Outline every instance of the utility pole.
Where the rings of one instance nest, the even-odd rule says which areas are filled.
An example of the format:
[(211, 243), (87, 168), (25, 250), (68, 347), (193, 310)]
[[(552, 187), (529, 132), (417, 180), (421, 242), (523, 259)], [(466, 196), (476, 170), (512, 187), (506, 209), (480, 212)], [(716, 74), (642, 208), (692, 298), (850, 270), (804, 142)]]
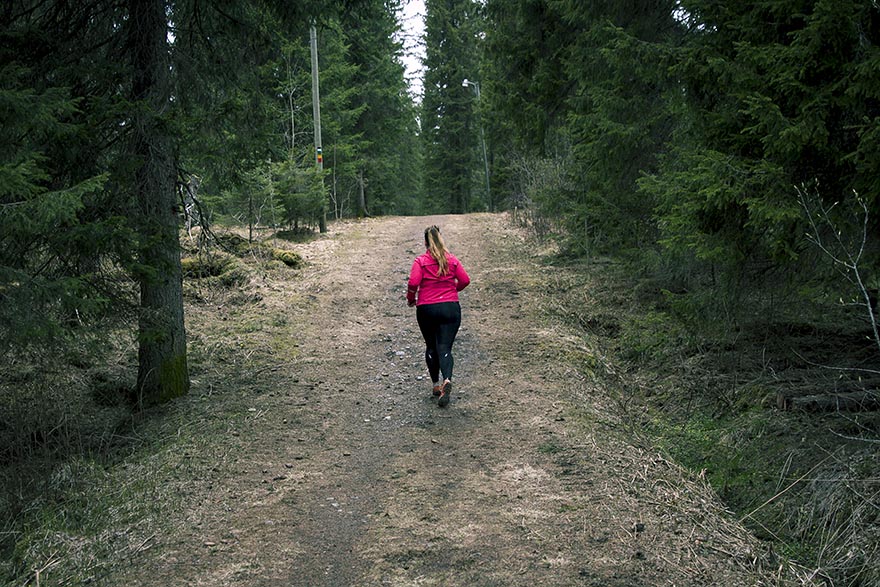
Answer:
[[(489, 170), (484, 132), (482, 120), (482, 115), (480, 115), (480, 121), (479, 125), (480, 129), (480, 136), (482, 151), (484, 165), (486, 189), (489, 210), (494, 211), (490, 187), (490, 179)], [(472, 80), (464, 79), (462, 83), (462, 87), (474, 87), (476, 94), (477, 104), (481, 107), (481, 99), (479, 83)]]
[[(313, 21), (310, 26), (311, 67), (312, 73), (312, 95), (314, 127), (314, 136), (316, 160), (316, 164), (321, 175), (321, 180), (323, 185), (323, 162), (321, 129), (320, 106), (317, 43), (316, 29)], [(320, 232), (324, 234), (327, 230), (326, 221), (326, 203), (322, 201), (322, 210), (320, 220)]]

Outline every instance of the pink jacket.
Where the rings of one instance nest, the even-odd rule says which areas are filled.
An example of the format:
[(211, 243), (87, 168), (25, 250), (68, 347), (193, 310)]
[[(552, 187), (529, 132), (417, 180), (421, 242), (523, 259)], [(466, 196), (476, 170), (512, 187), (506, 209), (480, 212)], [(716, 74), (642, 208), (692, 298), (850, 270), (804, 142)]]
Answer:
[(470, 279), (459, 260), (452, 254), (447, 252), (448, 272), (444, 275), (439, 275), (439, 265), (427, 250), (426, 252), (415, 259), (412, 266), (408, 283), (407, 300), (411, 305), (416, 299), (416, 295), (418, 291), (418, 300), (416, 305), (422, 305), (446, 302), (459, 302), (458, 291), (462, 290), (470, 283)]

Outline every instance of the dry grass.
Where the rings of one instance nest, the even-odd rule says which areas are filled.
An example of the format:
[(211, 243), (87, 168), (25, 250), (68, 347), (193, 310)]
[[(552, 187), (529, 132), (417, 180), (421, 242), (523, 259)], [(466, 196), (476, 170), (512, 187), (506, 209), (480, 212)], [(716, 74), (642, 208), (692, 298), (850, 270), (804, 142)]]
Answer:
[[(825, 577), (847, 577), (864, 585), (877, 584), (877, 456), (865, 442), (849, 441), (845, 449), (819, 455), (823, 463), (805, 476), (795, 460), (774, 470), (779, 485), (768, 497), (798, 483), (753, 513), (755, 518), (772, 511), (775, 522), (789, 525), (782, 542), (760, 541), (738, 521), (745, 514), (726, 511), (710, 473), (678, 466), (651, 433), (658, 408), (654, 400), (670, 401), (676, 388), (698, 390), (712, 374), (709, 362), (679, 348), (659, 349), (650, 338), (630, 338), (665, 360), (676, 361), (682, 369), (659, 373), (622, 359), (620, 340), (627, 327), (627, 295), (612, 288), (605, 292), (581, 274), (559, 266), (549, 272), (559, 280), (547, 284), (531, 274), (518, 280), (523, 298), (550, 288), (555, 295), (541, 295), (546, 323), (524, 331), (508, 325), (511, 349), (528, 349), (529, 368), (577, 401), (577, 417), (560, 423), (555, 404), (526, 414), (520, 423), (536, 435), (537, 455), (525, 454), (502, 441), (507, 457), (476, 469), (463, 495), (484, 508), (425, 524), (426, 494), (416, 482), (426, 473), (424, 455), (401, 468), (416, 471), (410, 478), (388, 480), (388, 486), (403, 492), (387, 502), (398, 531), (377, 525), (378, 536), (399, 540), (400, 553), (380, 539), (367, 543), (404, 584), (429, 584), (409, 573), (413, 536), (426, 536), (425, 560), (432, 561), (433, 529), (444, 524), (461, 544), (482, 544), (492, 527), (511, 533), (510, 552), (518, 552), (521, 543), (542, 545), (541, 568), (570, 571), (583, 553), (576, 547), (563, 554), (556, 544), (594, 544), (587, 528), (609, 519), (608, 537), (636, 569), (639, 553), (651, 555), (650, 564), (689, 585), (712, 584), (724, 559), (732, 576), (753, 577), (753, 585), (822, 585)], [(338, 241), (331, 238), (290, 245), (279, 238), (266, 246), (219, 253), (244, 273), (234, 285), (194, 278), (185, 283), (192, 391), (171, 406), (133, 416), (120, 398), (129, 385), (136, 353), (131, 333), (123, 333), (100, 360), (59, 363), (53, 371), (19, 365), (17, 379), (4, 379), (3, 397), (14, 399), (0, 407), (7, 460), (3, 466), (2, 581), (8, 584), (74, 585), (98, 582), (177, 536), (200, 537), (198, 512), (215, 512), (221, 504), (215, 494), (236, 503), (242, 494), (220, 485), (235, 480), (247, 495), (259, 495), (240, 474), (245, 462), (256, 467), (257, 485), (264, 466), (252, 452), (258, 436), (246, 440), (238, 431), (264, 427), (269, 406), (289, 410), (289, 400), (267, 397), (301, 385), (275, 369), (293, 361), (323, 382), (325, 363), (310, 366), (300, 354), (299, 325), (316, 302), (306, 292), (322, 293), (339, 283), (325, 261), (333, 258)], [(499, 415), (499, 425), (471, 431), (480, 444), (519, 418), (495, 405), (478, 413)], [(378, 238), (372, 224), (340, 223), (331, 230), (347, 231), (348, 242)], [(295, 247), (307, 264), (307, 272), (273, 261), (273, 250)], [(332, 430), (318, 409), (309, 411), (320, 452)], [(223, 548), (226, 536), (211, 536), (180, 551)], [(811, 556), (778, 551), (798, 533)], [(294, 469), (283, 469), (287, 484), (314, 482)], [(747, 434), (730, 434), (723, 444), (734, 448), (754, 440)], [(488, 291), (483, 311), (492, 316), (504, 316)], [(678, 400), (671, 414), (696, 414), (699, 408)], [(499, 287), (508, 279), (502, 268), (483, 277)], [(852, 436), (865, 432), (865, 420), (836, 432)], [(486, 514), (500, 501), (511, 506), (500, 509), (505, 526)], [(765, 434), (793, 433), (795, 422), (785, 421)], [(341, 431), (336, 448), (349, 447), (354, 430)], [(499, 345), (498, 326), (488, 323), (484, 337)], [(342, 337), (363, 325), (332, 323)], [(51, 441), (41, 445), (28, 440), (34, 429)], [(266, 507), (284, 494), (261, 491)], [(243, 561), (222, 569), (247, 575)], [(592, 486), (582, 485), (591, 472), (604, 473)], [(543, 242), (539, 254), (552, 253), (552, 242)], [(543, 435), (550, 428), (562, 431), (550, 441)], [(526, 563), (510, 558), (510, 573)], [(413, 505), (412, 517), (400, 519), (408, 505)], [(345, 300), (344, 291), (336, 287), (334, 300)], [(605, 279), (593, 266), (587, 276)], [(486, 492), (489, 480), (501, 493)], [(523, 501), (506, 491), (532, 496)], [(475, 287), (472, 301), (484, 299)], [(584, 428), (568, 436), (569, 426)], [(498, 383), (486, 374), (485, 384)]]
[[(683, 461), (698, 477), (698, 482), (685, 475), (667, 494), (670, 502), (699, 515), (689, 497), (704, 495), (708, 504), (716, 492), (732, 509), (731, 513), (764, 538), (758, 543), (735, 523), (719, 530), (732, 542), (713, 546), (725, 552), (750, 554), (736, 557), (737, 563), (771, 572), (782, 585), (880, 585), (880, 523), (880, 487), (876, 447), (880, 439), (880, 414), (795, 414), (777, 411), (776, 393), (799, 394), (826, 393), (865, 384), (853, 373), (832, 372), (818, 365), (833, 356), (836, 361), (863, 361), (861, 346), (849, 344), (854, 338), (847, 333), (830, 335), (823, 325), (789, 327), (768, 338), (763, 336), (715, 340), (688, 330), (656, 305), (656, 298), (646, 303), (641, 292), (615, 265), (602, 262), (570, 267), (556, 273), (554, 288), (562, 294), (550, 303), (547, 312), (577, 330), (568, 351), (585, 356), (583, 373), (604, 389), (610, 403), (598, 406), (585, 397), (591, 418), (640, 437), (645, 447), (656, 447), (662, 467), (678, 467), (671, 460)], [(637, 472), (652, 478), (654, 471)]]
[[(236, 448), (227, 441), (230, 428), (249, 414), (237, 394), (274, 349), (272, 319), (262, 320), (254, 309), (272, 276), (289, 278), (302, 261), (284, 240), (242, 245), (241, 234), (227, 233), (219, 235), (229, 252), (219, 246), (199, 247), (199, 238), (183, 238), (190, 371), (193, 383), (189, 396), (147, 412), (135, 412), (131, 400), (137, 365), (137, 346), (132, 329), (104, 330), (49, 349), (7, 354), (0, 385), (0, 539), (0, 584), (79, 585), (99, 581), (106, 573), (154, 546), (160, 536), (182, 520), (181, 504), (186, 497), (205, 490), (200, 483), (224, 467)], [(191, 459), (194, 454), (211, 455), (211, 459)]]

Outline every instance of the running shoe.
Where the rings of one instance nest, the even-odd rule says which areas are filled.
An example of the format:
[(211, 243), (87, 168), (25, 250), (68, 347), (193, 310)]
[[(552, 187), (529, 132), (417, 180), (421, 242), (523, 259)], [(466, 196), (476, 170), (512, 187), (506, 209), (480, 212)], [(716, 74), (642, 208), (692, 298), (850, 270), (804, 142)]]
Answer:
[(442, 387), (438, 384), (437, 384), (433, 386), (432, 395), (436, 397), (440, 396), (442, 392)]
[(452, 384), (450, 380), (446, 380), (443, 385), (441, 392), (438, 399), (438, 406), (442, 407), (448, 405), (450, 400), (452, 389)]

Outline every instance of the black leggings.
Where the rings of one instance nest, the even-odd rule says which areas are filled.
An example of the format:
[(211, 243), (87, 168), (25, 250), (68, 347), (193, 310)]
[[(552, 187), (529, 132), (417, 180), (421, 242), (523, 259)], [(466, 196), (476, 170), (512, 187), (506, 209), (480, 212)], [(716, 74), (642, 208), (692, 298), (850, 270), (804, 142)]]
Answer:
[(454, 362), (452, 352), (452, 346), (456, 335), (461, 323), (461, 310), (459, 302), (444, 302), (418, 306), (416, 315), (418, 323), (426, 344), (425, 359), (433, 383), (438, 383), (440, 371), (445, 379), (451, 379), (452, 375)]

